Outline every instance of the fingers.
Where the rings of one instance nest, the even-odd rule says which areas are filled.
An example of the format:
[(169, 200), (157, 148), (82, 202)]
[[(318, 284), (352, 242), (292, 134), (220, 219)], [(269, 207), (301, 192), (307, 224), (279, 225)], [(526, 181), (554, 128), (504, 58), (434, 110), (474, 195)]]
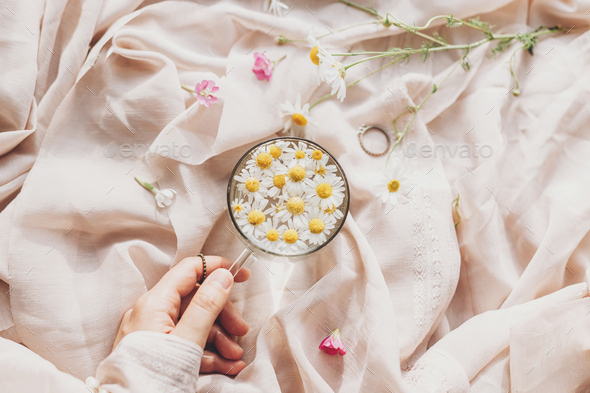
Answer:
[(209, 334), (207, 341), (208, 344), (213, 344), (221, 356), (227, 359), (235, 360), (239, 360), (243, 353), (243, 349), (235, 342), (233, 338), (226, 330), (222, 328), (219, 324), (215, 323), (212, 328)]
[(221, 311), (226, 305), (233, 283), (233, 277), (229, 271), (225, 269), (217, 269), (208, 277), (200, 287), (174, 329), (172, 330), (171, 334), (175, 334), (191, 341), (204, 348), (208, 336), (213, 324)]
[(219, 315), (219, 322), (227, 331), (229, 333), (236, 336), (242, 336), (246, 335), (249, 329), (249, 326), (235, 306), (231, 301), (228, 301), (224, 308)]
[(217, 373), (229, 375), (236, 375), (246, 367), (246, 363), (241, 360), (231, 360), (225, 359), (218, 354), (210, 351), (205, 351), (201, 361), (200, 373)]

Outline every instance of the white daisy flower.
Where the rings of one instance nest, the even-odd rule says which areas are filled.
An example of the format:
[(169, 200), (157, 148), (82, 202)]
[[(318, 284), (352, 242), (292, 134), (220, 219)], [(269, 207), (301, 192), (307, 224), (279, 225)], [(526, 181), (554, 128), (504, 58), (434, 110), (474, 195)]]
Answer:
[(317, 76), (318, 84), (325, 80), (324, 69), (320, 65), (320, 59), (318, 55), (319, 53), (323, 53), (328, 54), (327, 50), (325, 49), (315, 37), (312, 29), (308, 34), (307, 39), (308, 42), (311, 47), (310, 54), (310, 58), (313, 64), (317, 65)]
[(266, 250), (271, 251), (276, 251), (282, 246), (282, 242), (280, 240), (279, 223), (277, 219), (272, 220), (268, 217), (267, 221), (260, 225), (260, 230), (265, 234), (260, 243)]
[(248, 202), (244, 202), (244, 199), (239, 198), (241, 199), (236, 198), (231, 204), (233, 214), (236, 218), (244, 216), (244, 211), (245, 205), (249, 205)]
[(399, 203), (403, 204), (408, 202), (408, 198), (410, 193), (417, 185), (408, 174), (404, 167), (398, 162), (394, 162), (393, 166), (391, 171), (383, 173), (377, 182), (376, 187), (378, 190), (376, 197), (381, 199), (383, 203), (387, 203), (388, 201), (394, 206)]
[(281, 163), (273, 158), (273, 156), (270, 151), (270, 146), (263, 146), (252, 153), (252, 158), (246, 162), (246, 169), (256, 172), (260, 173), (261, 172), (270, 177), (274, 176), (277, 166), (281, 165)]
[(329, 165), (325, 166), (325, 167), (320, 164), (320, 166), (315, 168), (314, 173), (321, 176), (325, 176), (327, 174), (331, 174), (329, 173), (335, 174), (337, 171), (337, 169), (335, 165)]
[(303, 228), (295, 225), (290, 221), (287, 226), (281, 226), (282, 232), (282, 250), (289, 252), (295, 252), (302, 249), (306, 249), (308, 247), (304, 242), (307, 238)]
[(276, 16), (278, 17), (282, 16), (282, 10), (285, 9), (285, 10), (290, 8), (285, 4), (280, 1), (282, 0), (266, 0), (265, 5), (265, 11), (271, 13)]
[(305, 168), (311, 167), (311, 162), (310, 157), (314, 150), (308, 148), (307, 144), (301, 141), (300, 140), (297, 144), (293, 143), (293, 147), (286, 147), (284, 150), (284, 163), (290, 168), (299, 165)]
[(281, 167), (277, 167), (276, 173), (272, 177), (272, 185), (268, 191), (268, 197), (274, 198), (287, 197), (286, 186), (285, 188), (286, 182), (286, 177), (289, 170), (283, 165), (279, 166)]
[(289, 146), (290, 143), (288, 141), (280, 140), (276, 140), (273, 144), (269, 146), (267, 144), (268, 151), (275, 160), (282, 161), (283, 157), (282, 155), (285, 148)]
[(305, 136), (306, 127), (308, 123), (312, 124), (309, 118), (309, 102), (302, 106), (301, 105), (301, 94), (297, 93), (296, 100), (294, 105), (287, 101), (279, 107), (282, 109), (282, 117), (289, 116), (284, 126), (285, 132), (290, 132), (293, 136), (297, 136), (301, 137)]
[[(310, 154), (309, 164), (313, 168), (316, 173), (322, 169), (320, 168), (324, 168), (324, 175), (326, 169), (327, 163), (329, 156), (320, 150), (313, 150)], [(334, 168), (334, 172), (335, 170), (335, 166), (333, 166)]]
[(306, 214), (304, 220), (307, 227), (304, 232), (309, 240), (309, 244), (315, 244), (320, 245), (327, 241), (327, 237), (335, 227), (336, 219), (334, 216), (322, 212), (318, 207), (314, 207), (309, 214)]
[[(286, 183), (284, 187), (288, 195), (293, 196), (299, 196), (303, 194), (303, 188), (304, 180), (314, 175), (314, 171), (306, 168), (300, 165), (296, 165), (288, 169), (285, 174), (285, 179)], [(276, 174), (282, 174), (282, 170), (278, 170)]]
[(244, 215), (236, 220), (237, 224), (239, 225), (246, 235), (254, 236), (259, 238), (265, 235), (260, 227), (266, 221), (266, 217), (263, 211), (269, 201), (265, 199), (259, 199), (250, 204), (245, 204), (243, 211)]
[(346, 95), (346, 84), (345, 80), (346, 72), (344, 66), (341, 62), (337, 61), (328, 53), (319, 52), (318, 56), (320, 60), (320, 65), (323, 69), (324, 81), (332, 86), (331, 95), (337, 94), (337, 98), (342, 102)]
[(344, 183), (341, 178), (333, 174), (329, 174), (325, 176), (316, 176), (312, 179), (305, 179), (303, 189), (310, 201), (315, 206), (319, 206), (323, 211), (333, 206), (339, 207), (342, 203), (344, 198)]
[(273, 217), (277, 214), (286, 209), (285, 202), (283, 199), (279, 199), (276, 203), (270, 205), (270, 207), (265, 210), (264, 213)]
[(304, 217), (304, 213), (308, 212), (311, 207), (309, 202), (298, 196), (294, 196), (289, 198), (285, 204), (285, 209), (280, 211), (275, 214), (275, 218), (283, 222), (293, 223), (296, 227), (301, 227), (305, 225)]
[(344, 215), (341, 210), (339, 210), (337, 206), (333, 205), (327, 209), (323, 210), (324, 213), (328, 215), (331, 215), (337, 220), (341, 219)]
[(238, 183), (238, 190), (242, 192), (244, 196), (248, 197), (248, 202), (252, 203), (253, 199), (264, 199), (268, 192), (268, 189), (271, 185), (272, 179), (266, 177), (260, 172), (253, 170), (242, 169), (241, 174), (233, 177)]

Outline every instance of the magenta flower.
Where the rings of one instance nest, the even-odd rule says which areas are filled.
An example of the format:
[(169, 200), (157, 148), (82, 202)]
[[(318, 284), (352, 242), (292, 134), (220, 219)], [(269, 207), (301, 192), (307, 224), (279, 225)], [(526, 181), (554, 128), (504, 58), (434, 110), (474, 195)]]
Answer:
[(346, 349), (340, 337), (340, 332), (337, 327), (331, 334), (331, 335), (324, 339), (320, 344), (319, 349), (322, 350), (329, 355), (335, 355), (339, 353), (342, 356), (346, 354)]
[(270, 81), (271, 79), (274, 66), (274, 62), (273, 62), (263, 53), (256, 52), (254, 55), (255, 61), (254, 66), (252, 70), (256, 75), (259, 80), (265, 80)]
[(211, 93), (216, 93), (220, 88), (216, 86), (214, 81), (210, 80), (203, 80), (195, 86), (195, 92), (197, 95), (197, 101), (202, 105), (206, 107), (210, 107), (210, 104), (214, 104), (218, 100), (217, 97), (212, 96)]

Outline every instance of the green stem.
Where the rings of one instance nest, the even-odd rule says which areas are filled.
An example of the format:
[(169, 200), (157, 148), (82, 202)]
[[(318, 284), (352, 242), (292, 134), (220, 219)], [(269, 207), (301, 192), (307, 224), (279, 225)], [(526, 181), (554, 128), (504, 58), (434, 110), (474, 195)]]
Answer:
[(279, 59), (275, 61), (270, 61), (273, 63), (273, 67), (280, 63), (283, 60), (287, 57), (286, 53), (284, 56)]
[(512, 95), (517, 96), (521, 95), (520, 94), (519, 87), (519, 82), (517, 77), (513, 69), (513, 61), (514, 63), (516, 53), (524, 48), (524, 45), (516, 49), (511, 56), (510, 60), (509, 61), (509, 66), (510, 72), (515, 82), (515, 87), (512, 91)]
[(426, 34), (421, 33), (411, 26), (408, 25), (394, 16), (388, 13), (387, 12), (386, 17), (390, 16), (398, 22), (394, 23), (393, 23), (396, 27), (400, 27), (406, 31), (419, 36), (423, 38), (425, 38), (442, 46), (447, 45), (446, 43)]
[(341, 2), (347, 5), (352, 7), (357, 8), (370, 14), (376, 17), (383, 19), (384, 18), (380, 15), (378, 11), (374, 9), (369, 7), (365, 7), (350, 1), (346, 0), (338, 0)]
[(455, 229), (458, 226), (461, 221), (461, 217), (458, 210), (458, 207), (460, 195), (458, 194), (456, 199), (452, 201), (452, 205), (453, 203), (454, 205), (455, 212), (458, 218), (458, 220), (454, 225)]
[(193, 89), (189, 87), (187, 87), (183, 85), (181, 85), (182, 88), (190, 92), (195, 93), (197, 92)]
[(133, 178), (143, 187), (151, 191), (152, 191), (156, 188), (154, 186), (147, 182), (141, 180), (136, 176)]

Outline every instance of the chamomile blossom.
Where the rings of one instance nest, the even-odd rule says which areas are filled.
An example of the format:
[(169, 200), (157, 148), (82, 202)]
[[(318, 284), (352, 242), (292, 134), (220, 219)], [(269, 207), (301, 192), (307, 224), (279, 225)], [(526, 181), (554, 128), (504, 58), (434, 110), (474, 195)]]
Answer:
[[(329, 156), (325, 153), (318, 149), (315, 150), (309, 149), (311, 151), (310, 156), (309, 163), (312, 168), (317, 172), (321, 170), (322, 166), (325, 170)], [(335, 166), (333, 166), (334, 168), (334, 172), (335, 170)]]
[(271, 13), (276, 16), (278, 17), (282, 16), (282, 10), (285, 10), (290, 8), (285, 4), (280, 1), (282, 0), (266, 0), (265, 5), (265, 11)]
[(320, 59), (318, 55), (320, 53), (328, 53), (325, 49), (315, 37), (313, 33), (313, 29), (308, 33), (307, 40), (311, 47), (310, 54), (310, 58), (313, 64), (317, 65), (317, 76), (318, 84), (320, 84), (322, 80), (325, 80), (324, 71), (323, 67), (320, 66)]
[(327, 209), (323, 210), (324, 213), (328, 215), (331, 215), (337, 220), (341, 219), (344, 215), (340, 209), (335, 205), (333, 205)]
[(260, 225), (260, 230), (262, 234), (263, 232), (263, 237), (261, 241), (261, 245), (267, 250), (272, 251), (276, 251), (282, 245), (280, 241), (279, 222), (277, 219), (268, 218), (266, 222), (265, 222)]
[(291, 252), (296, 252), (299, 250), (304, 249), (308, 247), (304, 242), (307, 238), (303, 228), (295, 225), (290, 221), (287, 226), (282, 226), (282, 238), (281, 247), (284, 251)]
[(268, 203), (268, 199), (259, 199), (250, 204), (245, 204), (243, 210), (244, 216), (237, 218), (236, 222), (242, 229), (246, 235), (261, 237), (265, 235), (262, 231), (260, 227), (265, 222), (266, 218), (264, 211), (265, 208)]
[(286, 182), (286, 177), (289, 169), (282, 165), (277, 167), (276, 173), (272, 177), (272, 185), (268, 190), (268, 196), (272, 198), (281, 197), (287, 197), (286, 186), (285, 188)]
[(244, 215), (244, 211), (245, 205), (249, 203), (248, 202), (244, 202), (244, 199), (239, 198), (235, 198), (231, 205), (233, 212), (234, 216), (237, 218), (241, 217)]
[(305, 225), (304, 217), (304, 213), (309, 212), (311, 206), (308, 201), (299, 196), (293, 196), (288, 199), (285, 204), (285, 209), (280, 211), (275, 214), (275, 218), (279, 219), (283, 222), (287, 222), (292, 223), (296, 226), (300, 227)]
[(309, 177), (313, 176), (314, 172), (310, 169), (306, 169), (306, 168), (300, 165), (295, 165), (287, 170), (283, 169), (277, 170), (276, 174), (285, 174), (285, 189), (288, 195), (301, 195), (303, 192), (303, 188), (304, 180)]
[(381, 199), (383, 203), (389, 202), (393, 206), (399, 203), (403, 204), (409, 201), (408, 197), (410, 193), (417, 185), (400, 162), (394, 162), (392, 169), (383, 173), (378, 180), (375, 186), (378, 191), (375, 196)]
[(284, 156), (283, 160), (289, 168), (299, 165), (305, 168), (311, 167), (311, 161), (309, 157), (313, 152), (314, 150), (310, 149), (305, 142), (299, 141), (291, 147), (284, 148)]
[(277, 168), (281, 163), (273, 158), (273, 156), (270, 151), (270, 146), (265, 146), (258, 149), (252, 154), (251, 159), (246, 162), (246, 169), (260, 173), (261, 172), (268, 176), (273, 176)]
[(314, 173), (321, 176), (324, 176), (331, 173), (334, 174), (338, 171), (335, 165), (330, 165), (322, 166), (321, 164), (315, 168)]
[(290, 143), (286, 141), (282, 140), (276, 140), (272, 145), (268, 146), (267, 145), (267, 150), (275, 160), (282, 160), (284, 149), (290, 145)]
[(342, 203), (344, 198), (344, 183), (341, 178), (333, 174), (329, 174), (325, 176), (316, 176), (312, 179), (305, 179), (303, 189), (310, 202), (315, 206), (319, 206), (323, 211), (333, 206), (339, 207)]
[(332, 89), (330, 94), (333, 95), (337, 93), (337, 98), (342, 102), (346, 95), (346, 81), (345, 83), (346, 70), (344, 66), (341, 62), (337, 61), (327, 52), (320, 52), (318, 56), (320, 60), (320, 67), (322, 67), (324, 76), (323, 80), (330, 85), (331, 85)]
[(304, 216), (304, 223), (307, 229), (304, 232), (309, 241), (310, 244), (315, 244), (319, 245), (324, 243), (327, 239), (327, 237), (335, 227), (336, 219), (334, 216), (325, 213), (318, 207), (314, 207), (309, 213)]
[(289, 132), (294, 136), (305, 136), (305, 131), (307, 126), (310, 122), (309, 113), (309, 102), (301, 106), (301, 95), (299, 92), (296, 97), (295, 105), (287, 101), (279, 107), (282, 111), (282, 117), (288, 117), (285, 123), (284, 128), (285, 132)]
[(242, 169), (241, 174), (233, 177), (238, 183), (238, 190), (242, 192), (242, 194), (248, 198), (248, 202), (253, 203), (251, 202), (255, 199), (259, 200), (264, 198), (268, 192), (268, 188), (271, 184), (271, 180), (267, 177), (263, 177), (261, 173), (254, 170)]

